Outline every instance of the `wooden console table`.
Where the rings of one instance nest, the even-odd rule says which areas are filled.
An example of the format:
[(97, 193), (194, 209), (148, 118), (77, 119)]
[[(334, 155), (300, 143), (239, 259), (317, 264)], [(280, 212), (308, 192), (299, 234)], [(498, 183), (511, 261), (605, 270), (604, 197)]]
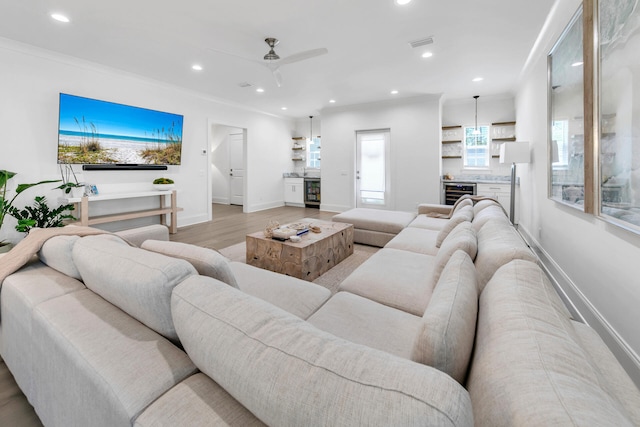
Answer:
[[(165, 190), (163, 191), (150, 191), (127, 193), (117, 193), (92, 196), (85, 196), (77, 198), (66, 198), (67, 203), (74, 203), (76, 210), (80, 214), (79, 223), (84, 226), (99, 224), (105, 223), (159, 215), (161, 224), (166, 226), (166, 215), (170, 216), (169, 232), (174, 235), (177, 231), (177, 213), (183, 209), (177, 207), (177, 195), (176, 190)], [(150, 197), (159, 197), (159, 208), (144, 210), (125, 212), (114, 214), (95, 216), (91, 217), (89, 210), (90, 203), (94, 202), (135, 198)], [(166, 207), (165, 196), (170, 196), (170, 205)]]

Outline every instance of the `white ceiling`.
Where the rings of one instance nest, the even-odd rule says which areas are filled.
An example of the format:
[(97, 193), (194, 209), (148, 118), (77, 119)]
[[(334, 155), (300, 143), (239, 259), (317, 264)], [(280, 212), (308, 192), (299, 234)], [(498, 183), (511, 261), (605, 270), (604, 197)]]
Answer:
[[(391, 89), (399, 90), (397, 97), (442, 93), (449, 99), (509, 93), (513, 91), (519, 75), (554, 0), (414, 0), (406, 6), (397, 6), (392, 0), (180, 0), (0, 0), (0, 36), (141, 75), (274, 114), (299, 118), (315, 114), (335, 98), (337, 106), (389, 99)], [(281, 58), (314, 48), (328, 48), (328, 54), (281, 67), (283, 86), (278, 88), (269, 69), (259, 63), (268, 50), (264, 37), (277, 37), (281, 42), (275, 49)], [(436, 43), (422, 48), (412, 49), (407, 42), (433, 36)], [(52, 12), (64, 13), (72, 20), (67, 25), (50, 19)], [(434, 53), (432, 58), (424, 59), (420, 56), (426, 49)], [(190, 68), (196, 62), (205, 68), (197, 73)], [(240, 88), (240, 82), (250, 82), (254, 87)], [(485, 79), (477, 84), (471, 81), (478, 75)], [(265, 89), (265, 93), (256, 93), (257, 86)]]

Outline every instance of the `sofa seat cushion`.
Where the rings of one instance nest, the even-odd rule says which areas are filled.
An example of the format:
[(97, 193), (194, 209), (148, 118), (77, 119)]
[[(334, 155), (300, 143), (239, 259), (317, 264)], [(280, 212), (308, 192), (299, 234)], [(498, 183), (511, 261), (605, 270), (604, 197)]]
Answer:
[(32, 396), (34, 384), (38, 380), (33, 377), (32, 366), (33, 351), (32, 328), (32, 310), (41, 303), (64, 295), (86, 289), (83, 283), (41, 263), (35, 260), (6, 278), (3, 282), (0, 295), (2, 336), (0, 353), (11, 371), (17, 383), (28, 398)]
[(478, 254), (475, 260), (475, 264), (478, 275), (478, 282), (480, 293), (497, 269), (515, 259), (521, 259), (536, 262), (537, 258), (514, 228), (509, 223), (502, 220), (495, 219), (491, 219), (484, 224), (477, 233), (478, 247)]
[(330, 298), (331, 293), (327, 288), (299, 279), (238, 262), (231, 262), (230, 267), (238, 282), (239, 289), (246, 293), (264, 300), (302, 319), (306, 319), (312, 314)]
[(188, 276), (197, 274), (195, 268), (186, 261), (166, 256), (130, 246), (122, 242), (113, 240), (113, 236), (87, 236), (76, 242), (73, 248), (73, 259), (87, 287), (157, 332), (177, 342), (170, 310), (170, 299), (173, 288)]
[(185, 260), (189, 262), (196, 269), (199, 274), (209, 276), (226, 283), (231, 286), (238, 287), (235, 277), (229, 266), (229, 260), (221, 254), (215, 250), (194, 245), (177, 242), (154, 240), (149, 239), (142, 243), (141, 248), (150, 251)]
[[(477, 426), (540, 426), (544, 425), (607, 426), (637, 425), (638, 419), (634, 422), (602, 385), (598, 375), (570, 320), (561, 300), (539, 267), (534, 263), (523, 260), (515, 260), (497, 270), (480, 296), (480, 300), (475, 349), (467, 386), (473, 400), (474, 420)], [(635, 408), (640, 407), (636, 389)]]
[(131, 425), (134, 419), (150, 404), (183, 379), (195, 373), (197, 369), (185, 353), (166, 339), (88, 289), (84, 289), (40, 303), (33, 312), (33, 334), (29, 337), (33, 344), (33, 375), (39, 380), (32, 402), (44, 425), (58, 426), (69, 425), (69, 414), (73, 413), (74, 425), (95, 426)]
[(313, 325), (334, 335), (355, 343), (364, 345), (393, 354), (406, 359), (410, 359), (414, 340), (420, 327), (422, 318), (347, 292), (338, 292), (312, 316), (307, 320)]
[(441, 274), (422, 319), (419, 330), (415, 335), (415, 339), (411, 356), (412, 360), (435, 367), (440, 370), (447, 373), (462, 384), (465, 379), (471, 356), (475, 334), (477, 316), (478, 296), (475, 268), (469, 256), (465, 251), (458, 250), (450, 258)]
[(390, 241), (384, 247), (389, 248), (404, 250), (429, 255), (434, 255), (438, 252), (438, 247), (436, 247), (436, 242), (439, 231), (434, 230), (430, 230), (418, 228), (405, 228)]
[(406, 227), (415, 218), (416, 214), (408, 212), (383, 210), (366, 208), (357, 208), (335, 215), (332, 220), (336, 222), (350, 223), (354, 225), (354, 229), (358, 229), (376, 231), (386, 233), (396, 234)]
[(429, 302), (432, 290), (435, 283), (432, 278), (435, 257), (427, 255), (391, 248), (382, 248), (356, 269), (341, 283), (339, 290), (352, 293), (388, 306), (405, 311), (416, 316), (422, 316)]
[(197, 366), (265, 424), (276, 426), (338, 425), (450, 425), (471, 426), (473, 422), (467, 392), (449, 376), (429, 367), (335, 337), (272, 305), (208, 277), (194, 276), (179, 285), (173, 293), (172, 306), (176, 327), (187, 352)]
[(198, 373), (189, 377), (175, 386), (148, 407), (136, 420), (134, 427), (168, 427), (185, 426), (194, 427), (217, 426), (231, 426), (246, 427), (263, 426), (265, 425), (221, 387), (204, 374)]

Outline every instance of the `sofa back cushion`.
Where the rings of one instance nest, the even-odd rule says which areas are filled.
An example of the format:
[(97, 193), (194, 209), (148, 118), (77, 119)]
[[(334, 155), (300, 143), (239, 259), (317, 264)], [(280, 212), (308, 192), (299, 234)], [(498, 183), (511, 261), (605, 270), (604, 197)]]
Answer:
[(211, 378), (267, 425), (282, 426), (324, 425), (429, 425), (473, 425), (467, 391), (449, 376), (432, 368), (335, 337), (272, 305), (208, 277), (196, 276), (188, 279), (175, 289), (172, 300), (172, 308), (177, 331), (186, 351), (199, 369)]
[(522, 238), (510, 224), (498, 219), (489, 219), (477, 233), (478, 249), (478, 255), (475, 260), (475, 264), (478, 275), (478, 280), (479, 290), (481, 293), (486, 284), (491, 278), (497, 269), (515, 259), (522, 259), (534, 262), (538, 261), (536, 257), (526, 244)]
[(445, 267), (435, 288), (423, 317), (420, 329), (415, 339), (411, 359), (417, 362), (432, 366), (450, 375), (463, 385), (465, 379), (472, 351), (476, 326), (478, 297), (475, 268), (468, 254), (459, 250), (454, 253)]
[[(436, 247), (440, 248), (444, 240), (455, 227), (462, 222), (467, 221), (471, 221), (473, 218), (473, 209), (471, 205), (467, 205), (462, 208), (458, 209), (451, 217), (447, 222), (445, 226), (441, 229), (437, 236), (436, 241)], [(468, 200), (471, 202), (468, 198), (464, 200)]]
[(432, 274), (432, 288), (436, 285), (442, 271), (451, 257), (457, 250), (461, 250), (467, 253), (472, 260), (476, 257), (478, 246), (476, 234), (469, 221), (463, 221), (452, 230), (444, 240), (434, 259)]
[(60, 235), (50, 238), (43, 244), (38, 254), (40, 261), (52, 268), (70, 277), (80, 280), (82, 280), (81, 276), (75, 265), (72, 256), (72, 250), (74, 245), (80, 238), (80, 236), (71, 235), (65, 236)]
[(501, 206), (492, 202), (493, 203), (481, 210), (474, 216), (472, 224), (475, 230), (478, 231), (482, 228), (487, 221), (492, 220), (498, 220), (506, 224), (510, 225), (510, 221), (506, 214)]
[[(540, 268), (534, 263), (523, 260), (514, 260), (497, 271), (480, 296), (477, 332), (473, 359), (467, 385), (473, 402), (474, 420), (477, 426), (508, 426), (512, 425), (535, 426), (565, 425), (578, 426), (608, 426), (637, 425), (638, 419), (632, 420), (621, 404), (605, 390), (597, 372), (571, 323), (566, 308)], [(635, 407), (640, 407), (640, 399), (635, 389)]]
[(186, 261), (132, 247), (121, 241), (114, 240), (113, 236), (92, 236), (80, 238), (73, 247), (72, 254), (75, 264), (83, 279), (86, 287), (157, 332), (170, 339), (176, 341), (177, 337), (171, 316), (170, 301), (173, 288), (187, 277), (197, 274), (196, 269)]
[(214, 278), (237, 288), (238, 286), (236, 279), (229, 265), (228, 259), (215, 250), (188, 244), (176, 242), (153, 240), (147, 240), (142, 243), (141, 247), (146, 250), (185, 260), (195, 267), (199, 274)]

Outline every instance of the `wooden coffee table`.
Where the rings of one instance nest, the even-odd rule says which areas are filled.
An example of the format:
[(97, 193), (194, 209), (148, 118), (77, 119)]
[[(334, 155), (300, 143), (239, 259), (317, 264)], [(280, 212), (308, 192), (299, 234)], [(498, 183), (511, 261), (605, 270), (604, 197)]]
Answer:
[(290, 242), (289, 240), (281, 241), (265, 237), (263, 231), (246, 235), (246, 260), (247, 264), (309, 281), (313, 281), (353, 253), (353, 225), (342, 223), (324, 221), (313, 219), (305, 218), (294, 222), (314, 225), (320, 227), (321, 233), (309, 232), (301, 236), (301, 241), (297, 243)]

